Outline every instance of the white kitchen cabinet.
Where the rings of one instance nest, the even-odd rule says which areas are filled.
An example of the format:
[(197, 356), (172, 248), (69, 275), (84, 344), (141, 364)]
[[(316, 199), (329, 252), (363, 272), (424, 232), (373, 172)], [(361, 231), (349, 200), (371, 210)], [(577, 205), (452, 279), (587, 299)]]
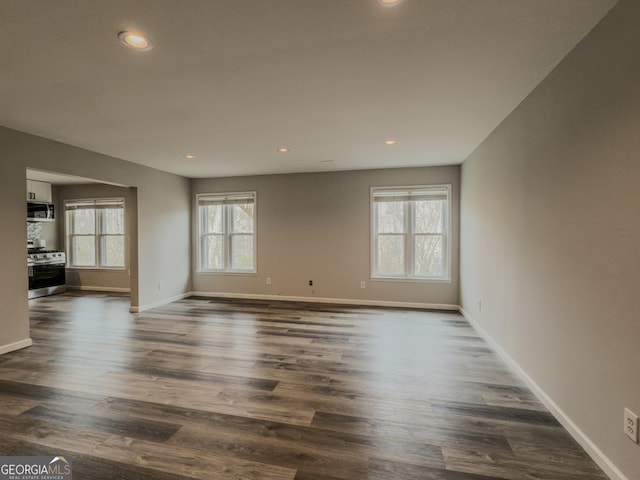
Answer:
[(52, 197), (51, 184), (49, 183), (31, 180), (27, 180), (27, 201), (36, 202), (43, 202), (52, 203)]

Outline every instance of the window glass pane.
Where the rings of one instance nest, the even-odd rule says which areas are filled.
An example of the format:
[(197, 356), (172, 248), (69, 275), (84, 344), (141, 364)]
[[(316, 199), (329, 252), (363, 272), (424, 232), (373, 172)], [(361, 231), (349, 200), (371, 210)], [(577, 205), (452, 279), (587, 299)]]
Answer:
[(443, 235), (416, 235), (414, 238), (414, 249), (415, 273), (417, 276), (434, 277), (445, 277), (445, 258), (443, 244)]
[(231, 259), (232, 263), (231, 268), (234, 270), (252, 270), (254, 262), (253, 261), (254, 248), (253, 243), (254, 239), (253, 235), (233, 235), (231, 238), (232, 257)]
[(224, 222), (223, 213), (224, 205), (209, 205), (201, 207), (205, 212), (205, 225), (206, 231), (202, 233), (224, 233)]
[(198, 197), (200, 218), (199, 226), (201, 238), (200, 247), (200, 263), (199, 268), (203, 270), (232, 271), (246, 272), (255, 270), (255, 255), (254, 251), (255, 243), (254, 235), (256, 227), (256, 219), (255, 194), (248, 192), (237, 192), (233, 193), (204, 195)]
[(117, 235), (119, 236), (107, 236), (103, 237), (102, 266), (107, 267), (124, 267), (125, 264), (124, 259), (124, 236)]
[(79, 209), (71, 211), (73, 218), (71, 226), (73, 230), (72, 233), (77, 234), (95, 234), (95, 209)]
[(254, 226), (254, 203), (249, 204), (234, 204), (229, 206), (232, 212), (232, 232), (237, 233), (252, 233)]
[(404, 246), (405, 242), (404, 235), (380, 235), (378, 238), (376, 273), (380, 275), (403, 275), (405, 272), (405, 257)]
[[(103, 267), (118, 268), (125, 268), (125, 222), (124, 209), (117, 201), (91, 200), (77, 200), (67, 203), (66, 218), (68, 258), (71, 266), (99, 268)], [(96, 208), (88, 206), (97, 203), (103, 206)]]
[(206, 269), (210, 269), (219, 270), (224, 269), (224, 235), (206, 235), (203, 240), (203, 267)]
[(404, 233), (404, 214), (405, 210), (404, 208), (405, 202), (398, 201), (396, 202), (375, 202), (378, 233)]
[(426, 201), (418, 201), (414, 202), (415, 208), (414, 223), (415, 221), (414, 230), (417, 233), (444, 233), (444, 200), (428, 200)]
[(116, 208), (110, 208), (102, 210), (103, 218), (103, 233), (109, 234), (113, 235), (124, 234), (124, 209)]
[(91, 267), (96, 265), (95, 244), (95, 236), (83, 236), (81, 237), (73, 237), (72, 244), (73, 251), (72, 256), (74, 266)]

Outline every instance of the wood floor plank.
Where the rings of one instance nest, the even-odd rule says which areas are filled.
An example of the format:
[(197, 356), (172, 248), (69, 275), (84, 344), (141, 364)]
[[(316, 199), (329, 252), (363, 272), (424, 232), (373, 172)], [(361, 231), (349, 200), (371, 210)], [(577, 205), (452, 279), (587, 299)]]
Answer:
[(534, 480), (604, 480), (604, 474), (459, 313), (292, 302), (232, 300), (191, 297), (137, 314), (130, 313), (126, 294), (71, 292), (30, 301), (32, 347), (0, 356), (0, 453), (18, 455), (66, 455), (72, 457), (77, 479), (98, 480), (266, 479), (271, 480)]
[(606, 480), (606, 475), (592, 462), (572, 462), (571, 467), (567, 469), (567, 463), (561, 461), (560, 463), (534, 457), (520, 457), (513, 454), (489, 453), (448, 447), (443, 449), (446, 464), (448, 469), (467, 473), (482, 472), (487, 475), (508, 480), (538, 480), (542, 479), (565, 480), (572, 480), (585, 478)]
[(2, 413), (9, 415), (19, 415), (25, 411), (39, 404), (38, 400), (29, 399), (20, 396), (3, 393), (0, 389), (0, 403)]
[(504, 436), (493, 434), (481, 434), (461, 432), (455, 429), (448, 429), (424, 428), (420, 426), (414, 426), (408, 423), (401, 423), (384, 420), (373, 420), (359, 417), (317, 412), (311, 425), (319, 428), (355, 434), (386, 438), (402, 438), (442, 447), (447, 445), (466, 446), (477, 446), (484, 450), (493, 451), (510, 451), (510, 446)]
[(313, 442), (305, 442), (304, 438), (294, 439), (282, 439), (282, 435), (288, 435), (277, 430), (267, 430), (266, 433), (248, 436), (224, 430), (218, 431), (197, 426), (186, 426), (170, 442), (193, 450), (207, 452), (217, 452), (222, 451), (232, 454), (237, 458), (249, 458), (260, 463), (268, 463), (292, 469), (305, 469), (330, 475), (346, 480), (353, 478), (361, 478), (366, 475), (367, 467), (367, 457), (363, 455), (354, 456), (345, 448), (340, 448), (324, 444), (320, 440)]
[[(124, 414), (185, 425), (169, 442), (183, 446), (188, 445), (192, 448), (223, 453), (233, 451), (235, 455), (249, 460), (260, 461), (269, 460), (283, 466), (303, 466), (328, 464), (323, 471), (336, 468), (345, 472), (353, 472), (353, 468), (347, 468), (351, 462), (359, 462), (359, 469), (365, 468), (361, 458), (400, 459), (420, 465), (444, 465), (439, 447), (401, 439), (379, 438), (322, 430), (315, 428), (266, 421), (236, 416), (211, 413), (165, 405), (161, 405), (117, 399), (108, 399), (92, 409), (114, 416)], [(349, 452), (356, 448), (361, 454), (356, 458)]]
[(115, 461), (128, 463), (136, 466), (153, 469), (180, 475), (185, 475), (200, 479), (233, 480), (241, 479), (246, 480), (292, 480), (295, 475), (295, 470), (269, 464), (248, 461), (229, 455), (223, 455), (180, 447), (174, 444), (169, 447), (142, 440), (114, 436), (96, 447), (93, 451), (96, 456)]
[(90, 453), (94, 448), (108, 439), (111, 434), (95, 430), (89, 427), (79, 426), (23, 416), (8, 416), (0, 413), (0, 430), (7, 439), (13, 439), (48, 447), (51, 454), (55, 455), (56, 449), (60, 448), (79, 453)]
[(499, 407), (487, 405), (482, 405), (460, 402), (446, 402), (432, 401), (432, 408), (436, 411), (441, 411), (465, 416), (509, 420), (515, 422), (551, 426), (559, 426), (559, 422), (548, 412), (544, 411), (534, 411), (526, 409)]
[(372, 480), (385, 480), (389, 479), (400, 480), (412, 480), (416, 479), (433, 480), (504, 480), (504, 478), (473, 473), (464, 472), (407, 464), (402, 462), (386, 461), (372, 461), (369, 465), (367, 479)]
[(62, 407), (54, 408), (38, 405), (22, 413), (21, 417), (37, 418), (72, 425), (88, 427), (96, 431), (111, 433), (123, 436), (162, 443), (167, 442), (182, 426), (166, 422), (119, 416), (111, 416), (80, 413), (74, 408)]
[[(81, 454), (60, 448), (55, 448), (55, 455), (62, 456), (73, 461), (73, 477), (83, 480), (187, 480), (193, 480), (194, 477), (168, 473), (160, 470), (155, 470), (121, 462), (104, 459), (93, 455)], [(22, 455), (33, 456), (47, 456), (52, 455), (52, 451), (49, 447), (19, 440), (0, 437), (0, 450), (6, 456), (18, 456)]]
[[(105, 397), (90, 391), (84, 392), (78, 392), (64, 389), (57, 386), (46, 386), (25, 382), (5, 380), (0, 379), (0, 392), (9, 394), (17, 398), (23, 398), (38, 401), (46, 401), (62, 403), (78, 407), (87, 406), (104, 399)], [(19, 370), (18, 374), (23, 374)]]

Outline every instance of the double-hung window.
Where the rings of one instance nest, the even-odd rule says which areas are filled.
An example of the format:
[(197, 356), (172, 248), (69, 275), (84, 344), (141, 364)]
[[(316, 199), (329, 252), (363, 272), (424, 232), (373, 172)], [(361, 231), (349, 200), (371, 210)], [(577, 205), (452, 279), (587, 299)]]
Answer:
[(372, 218), (372, 277), (425, 280), (450, 280), (450, 211), (451, 185), (438, 185), (436, 186), (391, 187), (371, 188)]
[(107, 199), (93, 199), (71, 200), (65, 200), (67, 265), (71, 268), (120, 269), (125, 268), (125, 206), (123, 198), (111, 198)]
[(201, 194), (197, 196), (199, 227), (199, 241), (198, 254), (199, 272), (223, 272), (254, 273), (256, 269), (256, 244), (255, 240), (256, 224), (256, 192), (238, 192), (236, 193), (208, 194)]

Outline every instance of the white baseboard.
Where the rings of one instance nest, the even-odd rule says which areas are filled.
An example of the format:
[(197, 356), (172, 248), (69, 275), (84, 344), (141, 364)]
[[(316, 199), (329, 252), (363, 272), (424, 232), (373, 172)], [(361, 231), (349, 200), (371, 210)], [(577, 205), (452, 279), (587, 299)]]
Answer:
[(129, 310), (132, 313), (138, 313), (154, 308), (186, 298), (192, 295), (192, 293), (189, 292), (178, 295), (164, 299), (148, 304), (140, 306), (131, 306)]
[(584, 449), (587, 453), (612, 480), (629, 480), (616, 466), (597, 446), (571, 419), (535, 381), (520, 366), (484, 329), (470, 314), (461, 307), (458, 307), (460, 311), (473, 327), (477, 331), (508, 365), (517, 376), (522, 379), (525, 383), (570, 434)]
[(93, 286), (75, 285), (66, 285), (67, 290), (91, 291), (103, 292), (126, 293), (130, 293), (130, 288), (112, 287)]
[(276, 295), (214, 292), (191, 292), (188, 296), (197, 296), (215, 298), (220, 298), (258, 300), (285, 301), (294, 302), (340, 304), (344, 305), (367, 306), (392, 307), (424, 309), (458, 311), (458, 305), (406, 302), (375, 300), (369, 300), (338, 298), (308, 297), (300, 296), (286, 296)]
[(3, 345), (0, 346), (0, 355), (31, 346), (33, 342), (31, 338), (27, 338), (20, 341), (9, 344)]

